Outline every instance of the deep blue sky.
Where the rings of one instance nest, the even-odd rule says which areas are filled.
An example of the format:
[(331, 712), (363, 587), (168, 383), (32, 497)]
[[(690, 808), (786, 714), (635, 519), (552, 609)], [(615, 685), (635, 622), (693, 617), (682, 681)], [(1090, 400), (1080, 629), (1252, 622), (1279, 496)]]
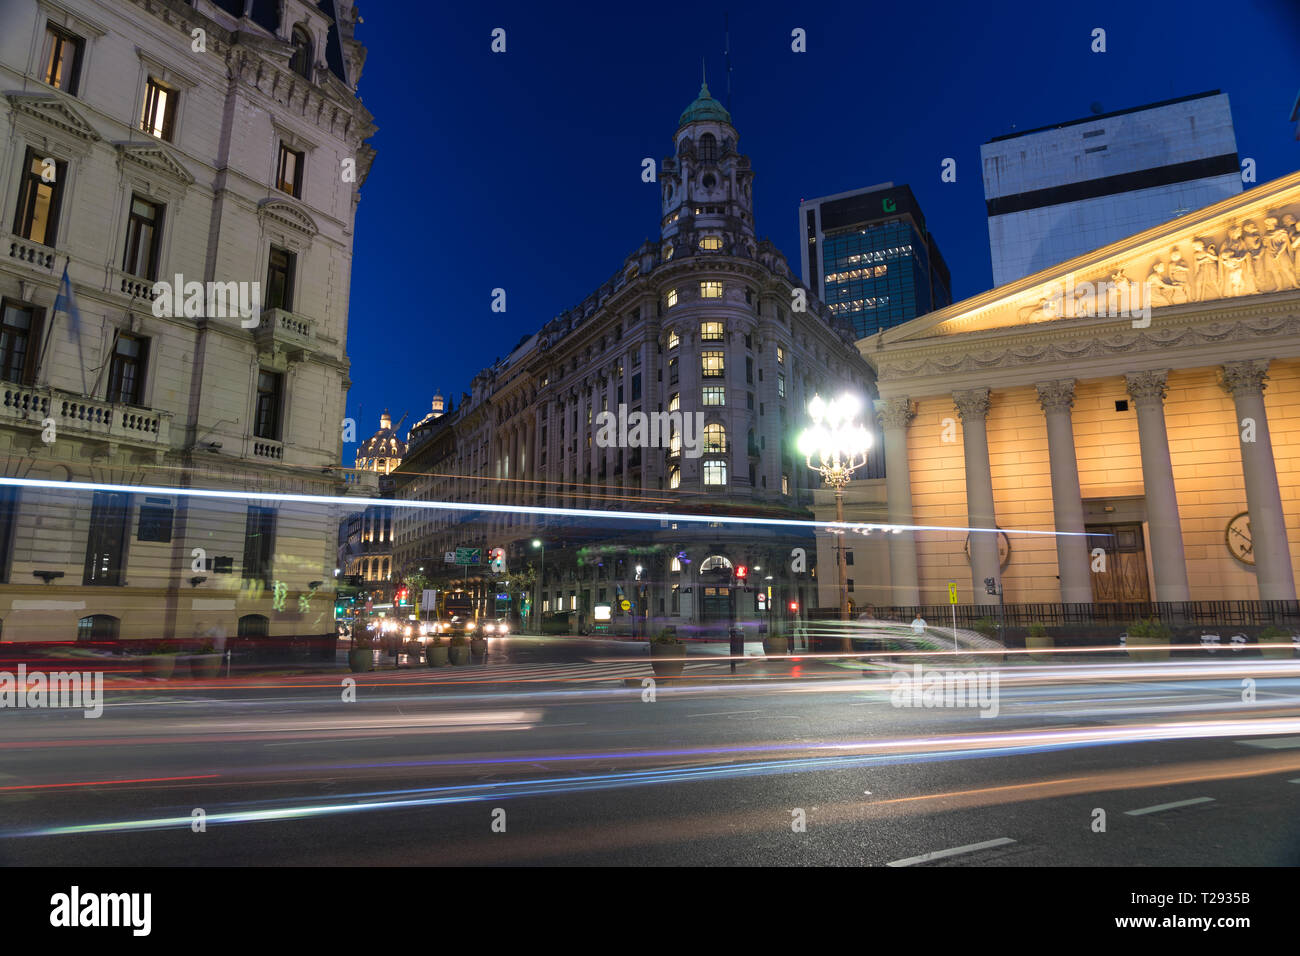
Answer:
[[(426, 414), (435, 388), (457, 399), (476, 373), (556, 314), (576, 304), (608, 278), (643, 239), (656, 237), (659, 187), (641, 182), (641, 158), (668, 155), (679, 114), (697, 94), (703, 56), (714, 96), (725, 98), (722, 5), (621, 2), (596, 5), (362, 0), (358, 36), (370, 51), (359, 89), (380, 130), (372, 141), (378, 153), (358, 210), (348, 346), (354, 382), (347, 401), (362, 440), (373, 431), (384, 406), (410, 424)], [(798, 201), (889, 180), (910, 184), (951, 269), (955, 299), (968, 297), (992, 286), (978, 147), (993, 136), (1086, 116), (1093, 101), (1110, 111), (1218, 88), (1229, 94), (1240, 155), (1256, 159), (1260, 183), (1300, 169), (1300, 146), (1288, 117), (1299, 86), (1300, 0), (1065, 2), (1061, 0), (1004, 0), (880, 3), (731, 3), (732, 117), (755, 170), (756, 225), (799, 267), (796, 227)], [(500, 316), (489, 309), (492, 288), (506, 288), (508, 311)], [(956, 184), (939, 181), (944, 156), (958, 160)], [(507, 30), (507, 53), (489, 52), (494, 27)], [(1107, 53), (1089, 51), (1094, 27), (1107, 29)], [(794, 27), (807, 30), (807, 53), (789, 49)]]

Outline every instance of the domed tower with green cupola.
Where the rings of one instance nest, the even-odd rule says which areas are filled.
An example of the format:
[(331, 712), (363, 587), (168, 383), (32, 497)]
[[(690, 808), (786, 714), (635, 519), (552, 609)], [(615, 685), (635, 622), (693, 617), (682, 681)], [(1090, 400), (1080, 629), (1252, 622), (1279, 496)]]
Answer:
[(675, 154), (663, 161), (660, 171), (662, 257), (667, 260), (674, 255), (712, 252), (753, 258), (756, 248), (752, 201), (752, 171), (749, 159), (738, 152), (738, 135), (727, 109), (712, 96), (705, 81), (696, 99), (682, 112), (674, 139)]

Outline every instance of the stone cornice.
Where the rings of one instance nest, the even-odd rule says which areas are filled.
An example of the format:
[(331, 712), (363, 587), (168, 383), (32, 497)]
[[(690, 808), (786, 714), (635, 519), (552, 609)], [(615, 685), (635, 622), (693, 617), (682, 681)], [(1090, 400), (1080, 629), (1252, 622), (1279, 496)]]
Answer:
[(50, 92), (9, 92), (5, 95), (14, 111), (43, 121), (66, 133), (88, 142), (98, 141), (102, 138), (94, 128), (61, 95)]
[(1081, 377), (1079, 364), (1110, 365), (1112, 370), (1092, 377), (1116, 373), (1115, 359), (1128, 356), (1138, 365), (1155, 358), (1166, 366), (1171, 360), (1171, 350), (1187, 350), (1187, 362), (1175, 363), (1180, 368), (1217, 363), (1210, 358), (1225, 347), (1265, 352), (1274, 356), (1300, 356), (1300, 295), (1293, 292), (1257, 296), (1241, 302), (1188, 305), (1159, 313), (1160, 321), (1145, 328), (1134, 328), (1131, 320), (1083, 318), (1036, 325), (970, 333), (863, 353), (877, 371), (882, 393), (902, 391), (913, 396), (944, 393), (952, 387), (951, 377), (992, 372), (1009, 381), (1029, 377), (1032, 382), (1058, 377)]
[(284, 199), (273, 198), (260, 201), (258, 208), (259, 216), (273, 221), (301, 232), (310, 237), (315, 237), (320, 231), (313, 218), (296, 204)]
[(114, 144), (123, 162), (132, 162), (151, 172), (164, 175), (186, 185), (194, 184), (195, 179), (175, 157), (171, 151), (156, 141), (138, 141), (136, 142), (121, 142)]

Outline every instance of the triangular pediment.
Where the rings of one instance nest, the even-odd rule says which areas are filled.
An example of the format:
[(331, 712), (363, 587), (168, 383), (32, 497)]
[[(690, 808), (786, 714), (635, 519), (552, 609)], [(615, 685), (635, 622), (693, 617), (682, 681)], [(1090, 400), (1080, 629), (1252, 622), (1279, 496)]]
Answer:
[(300, 231), (310, 236), (316, 235), (319, 231), (318, 227), (313, 218), (295, 204), (285, 200), (277, 199), (269, 199), (261, 202), (259, 206), (259, 215), (269, 218), (283, 225)]
[(5, 94), (13, 110), (39, 119), (65, 132), (87, 141), (97, 141), (102, 138), (86, 119), (61, 96), (54, 93), (13, 91)]
[(1254, 188), (1138, 234), (892, 328), (859, 343), (873, 348), (917, 344), (967, 333), (983, 333), (1003, 329), (1046, 328), (1052, 323), (1107, 322), (1119, 317), (1180, 306), (1240, 300), (1247, 297), (1300, 290), (1300, 172)]
[(158, 143), (146, 141), (121, 143), (116, 144), (122, 159), (130, 161), (152, 172), (164, 175), (188, 185), (194, 182), (194, 178), (188, 171), (172, 154), (170, 150)]

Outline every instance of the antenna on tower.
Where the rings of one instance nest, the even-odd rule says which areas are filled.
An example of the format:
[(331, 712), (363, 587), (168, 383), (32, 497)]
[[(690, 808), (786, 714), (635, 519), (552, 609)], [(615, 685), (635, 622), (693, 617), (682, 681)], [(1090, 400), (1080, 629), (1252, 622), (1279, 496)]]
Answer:
[(724, 12), (724, 58), (726, 78), (725, 107), (730, 112), (731, 105), (730, 101), (731, 91), (731, 66), (729, 56), (729, 13)]

